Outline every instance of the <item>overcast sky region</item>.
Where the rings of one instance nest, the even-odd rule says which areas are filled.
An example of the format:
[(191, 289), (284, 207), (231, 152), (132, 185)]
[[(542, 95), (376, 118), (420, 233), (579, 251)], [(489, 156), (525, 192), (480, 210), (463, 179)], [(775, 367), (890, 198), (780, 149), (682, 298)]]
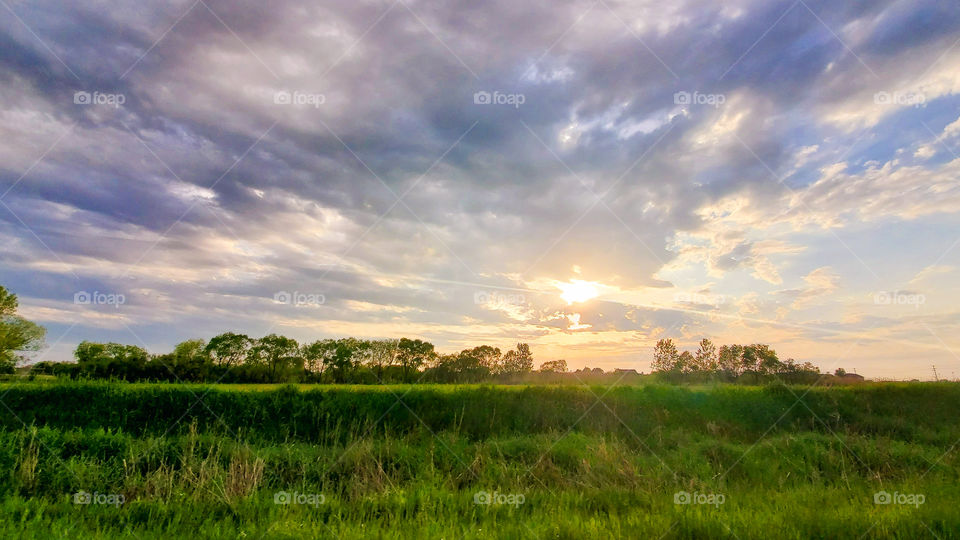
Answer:
[(782, 357), (884, 378), (960, 377), (960, 7), (953, 1), (708, 1), (438, 2), (411, 0), (360, 2), (134, 1), (72, 3), (2, 0), (0, 24), (0, 283), (20, 295), (21, 314), (49, 329), (43, 360), (69, 360), (76, 344), (85, 339), (131, 343), (164, 353), (179, 341), (233, 330), (259, 336), (275, 332), (302, 340), (347, 336), (427, 338), (445, 353), (484, 343), (507, 348), (528, 341), (537, 361), (565, 358), (572, 366), (649, 368), (653, 343), (666, 336), (691, 349), (702, 336), (721, 343), (769, 343)]

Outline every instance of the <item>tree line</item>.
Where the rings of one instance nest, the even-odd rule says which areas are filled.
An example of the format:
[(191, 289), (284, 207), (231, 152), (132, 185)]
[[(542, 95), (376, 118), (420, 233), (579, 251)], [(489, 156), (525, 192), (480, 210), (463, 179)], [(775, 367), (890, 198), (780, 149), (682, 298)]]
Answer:
[(274, 333), (257, 339), (243, 334), (227, 332), (207, 340), (193, 339), (178, 343), (170, 353), (151, 355), (142, 347), (117, 343), (81, 342), (75, 350), (76, 363), (44, 363), (35, 367), (34, 372), (73, 377), (202, 382), (282, 382), (375, 384), (382, 383), (443, 382), (458, 383), (517, 380), (533, 370), (533, 358), (528, 344), (518, 343), (516, 349), (503, 352), (499, 348), (483, 345), (452, 354), (438, 354), (433, 344), (420, 339), (368, 340), (355, 338), (325, 339), (302, 344), (291, 338)]
[[(565, 360), (545, 361), (534, 371), (534, 360), (528, 344), (518, 343), (516, 348), (503, 352), (497, 347), (482, 345), (450, 354), (438, 353), (432, 343), (420, 339), (368, 340), (355, 338), (325, 339), (301, 344), (289, 337), (273, 334), (259, 338), (228, 332), (208, 340), (192, 339), (176, 345), (171, 353), (155, 355), (138, 346), (113, 343), (81, 342), (74, 352), (77, 363), (42, 363), (35, 366), (33, 372), (72, 377), (195, 382), (268, 383), (285, 382), (359, 384), (432, 382), (437, 383), (516, 382), (605, 382), (643, 375), (632, 370), (605, 372), (600, 368), (582, 368), (570, 373)], [(775, 350), (764, 344), (715, 346), (709, 338), (701, 340), (696, 351), (680, 351), (671, 339), (660, 339), (654, 348), (652, 368), (655, 379), (667, 382), (734, 381), (753, 383), (778, 378), (794, 382), (814, 381), (820, 375), (819, 368), (808, 362), (798, 364), (792, 359), (780, 361)]]
[[(301, 344), (289, 337), (273, 334), (258, 338), (227, 331), (208, 340), (193, 339), (178, 343), (170, 353), (150, 354), (144, 348), (133, 345), (84, 341), (74, 351), (75, 362), (41, 362), (30, 366), (30, 373), (82, 378), (194, 382), (259, 383), (287, 382), (364, 384), (429, 382), (446, 383), (503, 382), (598, 382), (642, 375), (631, 370), (618, 370), (609, 374), (598, 368), (569, 371), (565, 360), (545, 361), (537, 371), (529, 345), (524, 342), (505, 352), (496, 347), (483, 345), (448, 354), (438, 353), (433, 344), (420, 339), (360, 339), (356, 338), (324, 339)], [(656, 379), (671, 382), (711, 380), (754, 382), (778, 378), (794, 382), (813, 380), (820, 376), (819, 368), (808, 362), (800, 364), (791, 359), (780, 361), (775, 350), (764, 344), (715, 346), (710, 339), (701, 339), (695, 352), (679, 351), (672, 339), (660, 339), (654, 347), (652, 369)], [(30, 354), (44, 348), (45, 329), (17, 315), (17, 296), (0, 285), (0, 373), (14, 373), (17, 365), (28, 361)]]
[(821, 375), (818, 367), (809, 362), (798, 363), (791, 358), (784, 361), (780, 360), (775, 350), (766, 344), (732, 345), (723, 345), (718, 348), (711, 340), (705, 338), (700, 341), (696, 351), (679, 351), (672, 339), (660, 339), (654, 347), (652, 370), (666, 379), (704, 379), (737, 380), (743, 378), (754, 380), (775, 377), (797, 381), (815, 379)]

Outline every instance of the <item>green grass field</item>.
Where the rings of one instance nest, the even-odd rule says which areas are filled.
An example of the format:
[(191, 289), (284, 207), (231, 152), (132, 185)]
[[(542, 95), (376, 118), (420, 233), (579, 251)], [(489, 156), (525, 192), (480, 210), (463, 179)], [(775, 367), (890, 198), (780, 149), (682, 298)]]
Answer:
[(958, 458), (960, 385), (951, 383), (869, 384), (847, 387), (677, 387), (393, 386), (389, 387), (195, 386), (166, 384), (64, 383), (43, 381), (0, 385), (0, 460), (3, 464), (0, 536), (7, 538), (692, 538), (960, 538)]

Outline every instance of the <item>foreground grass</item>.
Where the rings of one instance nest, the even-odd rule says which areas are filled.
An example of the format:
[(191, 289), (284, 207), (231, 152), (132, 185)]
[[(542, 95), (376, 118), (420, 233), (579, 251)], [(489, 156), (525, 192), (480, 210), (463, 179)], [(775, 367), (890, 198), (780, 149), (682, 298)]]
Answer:
[[(452, 538), (719, 537), (742, 538), (960, 538), (958, 460), (951, 447), (960, 437), (960, 384), (895, 384), (840, 388), (728, 387), (688, 389), (673, 387), (608, 388), (562, 387), (339, 387), (302, 391), (287, 387), (262, 391), (164, 385), (18, 384), (0, 388), (0, 462), (9, 473), (0, 479), (0, 536), (30, 538), (241, 538)], [(73, 493), (123, 495), (123, 505), (74, 504)], [(923, 496), (923, 504), (874, 504), (876, 492)], [(674, 504), (677, 492), (687, 492), (722, 504)], [(274, 504), (284, 494), (315, 495), (310, 504)], [(493, 492), (515, 504), (475, 504), (476, 495)]]

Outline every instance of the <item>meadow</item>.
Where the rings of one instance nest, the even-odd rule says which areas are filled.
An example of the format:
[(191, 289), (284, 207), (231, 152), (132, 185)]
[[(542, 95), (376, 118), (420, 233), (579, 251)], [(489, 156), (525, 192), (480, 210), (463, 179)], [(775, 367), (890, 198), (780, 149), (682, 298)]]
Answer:
[(579, 386), (396, 385), (392, 386), (195, 385), (100, 382), (24, 381), (0, 385), (0, 459), (7, 474), (0, 476), (0, 536), (24, 538), (586, 538), (960, 538), (958, 462), (960, 383), (874, 383), (840, 387), (707, 385)]

